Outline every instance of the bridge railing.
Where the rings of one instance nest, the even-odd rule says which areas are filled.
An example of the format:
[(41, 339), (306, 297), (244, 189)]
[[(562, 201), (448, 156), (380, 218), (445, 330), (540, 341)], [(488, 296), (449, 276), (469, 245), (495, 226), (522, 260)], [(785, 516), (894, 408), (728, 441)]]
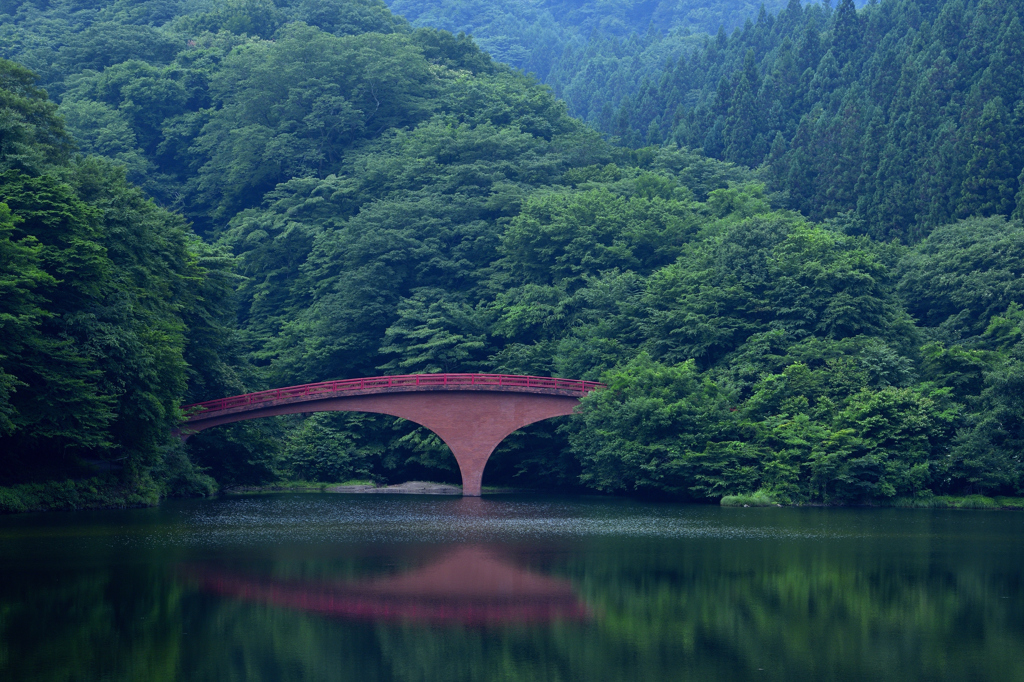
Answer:
[(181, 408), (187, 412), (198, 409), (205, 413), (290, 398), (319, 396), (326, 397), (335, 394), (379, 388), (484, 386), (498, 388), (527, 388), (568, 390), (582, 396), (596, 389), (604, 387), (602, 383), (591, 381), (518, 375), (464, 373), (460, 374), (421, 374), (349, 379), (321, 382), (273, 389), (207, 401), (185, 406)]

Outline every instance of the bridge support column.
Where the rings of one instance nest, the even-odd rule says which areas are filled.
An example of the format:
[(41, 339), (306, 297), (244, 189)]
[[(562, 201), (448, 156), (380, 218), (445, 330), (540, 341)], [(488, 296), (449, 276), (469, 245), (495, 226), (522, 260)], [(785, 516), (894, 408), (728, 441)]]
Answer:
[(474, 447), (473, 445), (445, 440), (446, 445), (451, 449), (459, 465), (462, 479), (463, 495), (479, 497), (482, 493), (482, 476), (488, 460), (498, 443), (494, 443), (490, 448), (482, 447)]
[(484, 469), (490, 456), (503, 439), (523, 426), (552, 417), (571, 414), (578, 403), (578, 398), (566, 396), (492, 392), (466, 392), (393, 395), (404, 403), (401, 409), (391, 408), (390, 414), (404, 417), (425, 427), (437, 435), (451, 450), (459, 465), (463, 481), (463, 496), (480, 496)]

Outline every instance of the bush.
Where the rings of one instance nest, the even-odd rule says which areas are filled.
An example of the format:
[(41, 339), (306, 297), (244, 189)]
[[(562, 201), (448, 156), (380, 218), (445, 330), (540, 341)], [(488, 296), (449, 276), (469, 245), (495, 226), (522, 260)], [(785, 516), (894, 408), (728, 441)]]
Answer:
[(721, 506), (730, 507), (763, 507), (776, 506), (780, 505), (778, 499), (768, 492), (762, 489), (750, 494), (728, 495), (723, 497), (720, 502)]
[[(911, 497), (898, 498), (892, 502), (892, 506), (903, 508), (926, 508), (949, 509), (999, 509), (1003, 505), (995, 499), (981, 495), (970, 495), (968, 496), (939, 496)], [(1016, 498), (1003, 498), (1012, 500)]]
[(8, 487), (0, 487), (0, 513), (20, 513), (34, 511), (76, 510), (87, 509), (140, 507), (155, 506), (159, 501), (159, 491), (151, 479), (145, 478), (128, 487), (113, 475), (79, 480), (52, 481), (22, 484)]
[(218, 487), (216, 481), (190, 460), (181, 444), (177, 444), (164, 451), (161, 464), (152, 471), (153, 477), (159, 481), (159, 498), (169, 498), (210, 497), (216, 494)]
[(26, 501), (20, 492), (11, 488), (4, 488), (0, 487), (0, 513), (19, 513), (29, 511), (31, 509), (26, 503)]

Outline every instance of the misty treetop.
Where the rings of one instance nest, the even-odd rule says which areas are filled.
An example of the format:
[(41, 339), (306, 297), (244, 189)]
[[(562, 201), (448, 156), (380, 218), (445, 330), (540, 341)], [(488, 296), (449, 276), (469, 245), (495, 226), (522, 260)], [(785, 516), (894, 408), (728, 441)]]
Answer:
[[(554, 87), (560, 96), (568, 94), (560, 88), (573, 81), (577, 70), (598, 71), (615, 76), (619, 86), (629, 88), (631, 84), (623, 81), (634, 75), (662, 68), (669, 57), (674, 58), (700, 45), (702, 36), (715, 33), (720, 27), (730, 31), (741, 26), (763, 6), (773, 12), (784, 8), (783, 0), (756, 3), (733, 0), (720, 1), (668, 0), (645, 2), (638, 0), (604, 0), (596, 2), (561, 0), (483, 2), (479, 0), (392, 0), (388, 4), (392, 11), (405, 17), (415, 26), (437, 28), (469, 35), (496, 60), (537, 76), (539, 80)], [(586, 97), (581, 87), (576, 95)]]

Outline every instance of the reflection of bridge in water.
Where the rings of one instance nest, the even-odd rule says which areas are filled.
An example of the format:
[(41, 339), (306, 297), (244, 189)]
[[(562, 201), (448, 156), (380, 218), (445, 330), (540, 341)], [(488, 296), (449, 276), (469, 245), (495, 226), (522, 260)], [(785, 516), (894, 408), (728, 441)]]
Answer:
[(480, 496), (483, 470), (493, 450), (506, 436), (527, 425), (553, 417), (571, 414), (583, 396), (603, 385), (596, 382), (543, 377), (491, 374), (423, 374), (339, 380), (269, 390), (184, 406), (184, 410), (191, 413), (177, 434), (184, 439), (199, 431), (219, 425), (267, 416), (324, 411), (349, 411), (385, 414), (406, 419), (429, 429), (448, 445), (458, 462), (463, 478), (463, 495)]
[(459, 548), (437, 561), (407, 573), (353, 583), (321, 584), (253, 577), (221, 570), (193, 567), (187, 572), (205, 590), (224, 596), (297, 610), (338, 617), (371, 620), (411, 620), (438, 624), (493, 625), (521, 622), (547, 622), (557, 620), (582, 620), (590, 617), (590, 610), (577, 596), (569, 582), (537, 573), (502, 560), (486, 549), (474, 545)]

